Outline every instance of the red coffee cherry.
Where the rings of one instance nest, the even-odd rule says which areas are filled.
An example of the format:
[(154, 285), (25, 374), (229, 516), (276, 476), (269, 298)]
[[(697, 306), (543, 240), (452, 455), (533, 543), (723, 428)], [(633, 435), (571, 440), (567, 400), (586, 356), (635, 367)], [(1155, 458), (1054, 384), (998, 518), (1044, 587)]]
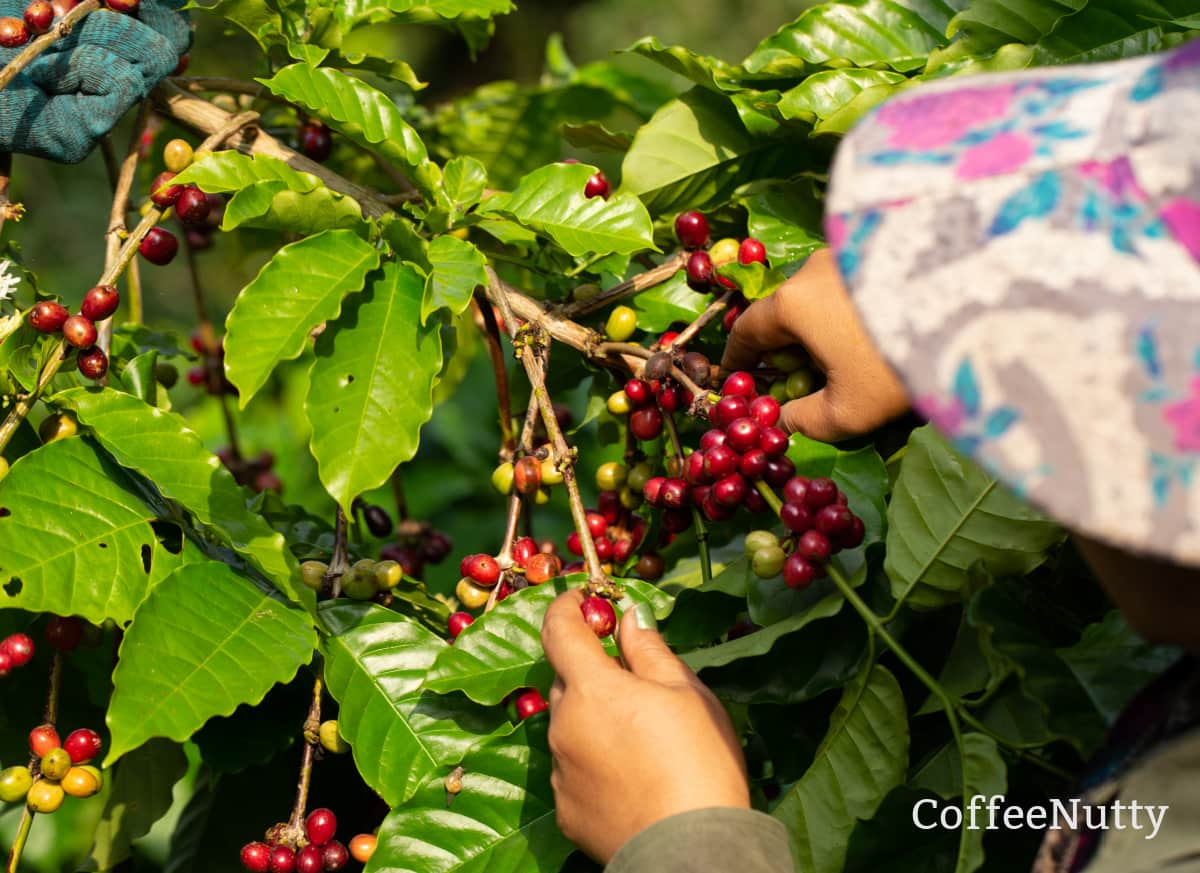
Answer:
[(270, 868), (271, 873), (291, 873), (295, 868), (295, 854), (292, 848), (282, 845), (277, 845), (270, 852)]
[(29, 747), (34, 756), (41, 758), (55, 749), (61, 747), (61, 742), (58, 734), (53, 725), (43, 724), (33, 729), (29, 736)]
[(86, 728), (82, 728), (72, 732), (63, 743), (63, 747), (69, 754), (73, 764), (84, 764), (96, 757), (101, 751), (103, 743), (99, 734), (92, 730)]
[(321, 846), (325, 844), (335, 836), (337, 825), (337, 819), (333, 812), (326, 808), (319, 808), (310, 812), (305, 821), (305, 828), (307, 836), (311, 843)]
[(23, 20), (12, 17), (0, 18), (0, 47), (9, 48), (16, 48), (24, 45), (30, 40), (30, 32)]
[(80, 311), (83, 316), (95, 322), (103, 320), (115, 314), (120, 302), (120, 297), (116, 288), (111, 285), (100, 285), (92, 288), (85, 295), (82, 302)]
[(270, 858), (271, 850), (266, 844), (259, 842), (252, 842), (245, 845), (241, 850), (240, 859), (244, 868), (251, 873), (267, 873), (270, 867)]
[(684, 247), (691, 250), (703, 248), (709, 242), (710, 234), (709, 222), (703, 213), (696, 211), (689, 211), (680, 214), (676, 219), (674, 225), (675, 234)]
[(469, 557), (464, 575), (468, 576), (471, 580), (482, 587), (489, 588), (494, 586), (499, 580), (501, 572), (500, 566), (494, 557), (484, 554), (477, 554)]
[(29, 324), (41, 333), (55, 333), (62, 329), (63, 325), (70, 316), (69, 311), (59, 303), (52, 301), (40, 301), (30, 309)]
[(544, 711), (548, 708), (548, 704), (537, 689), (526, 689), (518, 694), (515, 700), (515, 707), (518, 720), (522, 721), (536, 714)]
[(150, 229), (139, 246), (139, 252), (146, 260), (156, 265), (162, 266), (170, 263), (174, 258), (178, 250), (178, 239), (168, 231), (158, 226)]
[(530, 558), (526, 567), (526, 580), (533, 585), (542, 584), (562, 574), (562, 561), (555, 555), (539, 553)]
[(34, 34), (41, 34), (47, 32), (53, 23), (54, 13), (52, 5), (46, 0), (35, 0), (26, 7), (23, 17), (26, 27)]
[(90, 319), (80, 315), (69, 316), (63, 324), (62, 328), (64, 339), (70, 344), (78, 348), (89, 348), (95, 345), (98, 336), (96, 327)]
[(610, 600), (596, 596), (587, 596), (581, 605), (581, 610), (585, 621), (598, 637), (603, 638), (611, 635), (616, 626), (616, 614)]
[(589, 199), (597, 197), (607, 200), (611, 192), (611, 185), (603, 172), (598, 172), (590, 177), (585, 187), (584, 193), (585, 197)]
[(448, 618), (448, 628), (451, 641), (455, 640), (464, 629), (472, 624), (474, 619), (469, 613), (463, 612), (455, 612)]
[(171, 183), (177, 174), (169, 171), (164, 171), (154, 178), (150, 187), (152, 202), (162, 210), (174, 205), (179, 199), (184, 190), (184, 186)]
[(0, 649), (6, 653), (11, 660), (12, 666), (17, 668), (25, 666), (33, 659), (35, 649), (33, 641), (28, 635), (21, 633), (14, 633), (0, 643)]
[(760, 263), (767, 264), (767, 259), (766, 250), (764, 244), (755, 238), (746, 238), (741, 244), (739, 249), (738, 258), (740, 264), (745, 265), (753, 263)]
[(78, 370), (86, 377), (95, 380), (102, 379), (107, 372), (109, 364), (108, 356), (98, 346), (80, 351), (77, 361)]
[(818, 571), (816, 565), (798, 553), (792, 553), (785, 563), (783, 571), (783, 578), (786, 585), (790, 588), (800, 590), (807, 588), (817, 577)]

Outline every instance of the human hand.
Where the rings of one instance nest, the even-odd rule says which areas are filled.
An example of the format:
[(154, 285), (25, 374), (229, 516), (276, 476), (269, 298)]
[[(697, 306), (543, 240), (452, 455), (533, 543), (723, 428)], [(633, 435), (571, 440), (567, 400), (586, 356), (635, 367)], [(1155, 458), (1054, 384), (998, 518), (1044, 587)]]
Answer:
[(827, 249), (814, 253), (804, 266), (770, 297), (754, 302), (733, 326), (721, 365), (728, 370), (747, 370), (753, 368), (763, 353), (799, 344), (806, 348), (816, 366), (826, 374), (826, 386), (806, 397), (784, 404), (780, 425), (788, 431), (831, 442), (867, 433), (906, 411), (908, 404), (907, 393), (868, 335), (842, 281), (832, 252)]
[[(173, 71), (191, 42), (189, 16), (181, 10), (185, 0), (142, 0), (135, 15), (100, 9), (88, 15), (65, 37), (56, 41), (0, 92), (0, 152), (19, 152), (64, 163), (74, 163), (82, 160), (138, 100), (142, 100), (159, 81)], [(0, 16), (21, 17), (27, 0), (0, 0)], [(8, 63), (21, 49), (0, 49), (0, 67)]]
[(552, 780), (560, 830), (592, 857), (606, 864), (623, 844), (645, 828), (672, 815), (696, 809), (719, 807), (749, 808), (749, 794), (743, 754), (729, 718), (720, 703), (689, 668), (673, 654), (656, 631), (640, 629), (634, 610), (627, 611), (616, 634), (626, 668), (609, 656), (581, 615), (582, 592), (575, 590), (559, 596), (547, 611), (542, 630), (543, 647), (558, 676), (549, 696), (550, 716), (549, 743), (554, 762)]

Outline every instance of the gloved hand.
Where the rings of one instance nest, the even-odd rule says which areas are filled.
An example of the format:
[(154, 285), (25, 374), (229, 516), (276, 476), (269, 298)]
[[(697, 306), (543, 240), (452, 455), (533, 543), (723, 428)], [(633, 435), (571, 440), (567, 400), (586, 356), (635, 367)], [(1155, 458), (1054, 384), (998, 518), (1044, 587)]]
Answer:
[[(173, 71), (192, 41), (188, 15), (181, 10), (187, 0), (142, 0), (134, 16), (102, 9), (89, 14), (68, 36), (60, 40), (26, 67), (0, 94), (0, 152), (24, 153), (63, 163), (75, 163), (84, 159), (100, 138), (106, 135), (135, 102), (145, 97), (159, 81)], [(21, 17), (28, 0), (0, 0), (0, 16)], [(0, 49), (0, 67), (7, 64), (21, 49)]]

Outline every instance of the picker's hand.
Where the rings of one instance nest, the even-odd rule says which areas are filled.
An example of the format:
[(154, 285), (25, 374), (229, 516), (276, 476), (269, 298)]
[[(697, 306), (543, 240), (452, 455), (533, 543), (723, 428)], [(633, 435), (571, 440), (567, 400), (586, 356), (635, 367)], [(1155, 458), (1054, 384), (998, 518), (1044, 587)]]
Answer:
[(554, 760), (552, 783), (556, 799), (558, 823), (564, 834), (597, 860), (607, 863), (623, 844), (645, 828), (680, 812), (713, 807), (750, 808), (747, 780), (741, 748), (725, 710), (691, 670), (670, 651), (656, 630), (642, 630), (632, 609), (622, 618), (617, 639), (628, 671), (608, 655), (580, 613), (581, 593), (577, 590), (561, 595), (548, 609), (542, 632), (543, 647), (558, 676), (549, 698), (551, 716), (549, 741)]
[[(124, 14), (101, 8), (85, 17), (69, 35), (59, 40), (19, 73), (0, 94), (0, 152), (20, 152), (67, 164), (81, 161), (135, 103), (145, 97), (159, 81), (173, 71), (190, 44), (191, 32), (187, 14), (181, 11), (185, 0), (141, 0), (136, 13)], [(0, 16), (21, 18), (28, 0), (0, 0)], [(0, 49), (0, 67), (6, 65), (21, 49)]]
[(799, 344), (806, 348), (817, 367), (826, 374), (827, 386), (809, 396), (785, 404), (780, 426), (819, 440), (830, 442), (867, 433), (906, 411), (908, 404), (906, 391), (870, 340), (840, 277), (831, 250), (823, 250), (813, 254), (805, 265), (770, 297), (756, 302), (734, 323), (721, 366), (731, 370), (752, 369), (764, 353)]

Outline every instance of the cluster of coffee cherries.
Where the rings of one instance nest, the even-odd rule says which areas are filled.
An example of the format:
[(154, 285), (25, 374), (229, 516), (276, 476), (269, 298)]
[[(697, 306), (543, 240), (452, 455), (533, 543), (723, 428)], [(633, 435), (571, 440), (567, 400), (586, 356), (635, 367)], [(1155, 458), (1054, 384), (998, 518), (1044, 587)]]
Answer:
[[(530, 537), (523, 537), (514, 541), (512, 548), (512, 566), (504, 571), (497, 557), (482, 553), (467, 555), (460, 560), (461, 578), (456, 587), (455, 593), (461, 605), (467, 609), (478, 609), (487, 604), (493, 590), (499, 586), (496, 600), (503, 600), (515, 590), (547, 582), (563, 574), (564, 568), (552, 542), (539, 543)], [(451, 616), (450, 631), (452, 641), (473, 619), (468, 613), (456, 613)]]
[(351, 854), (345, 845), (336, 839), (337, 819), (333, 812), (325, 807), (310, 811), (304, 822), (304, 838), (297, 840), (290, 836), (290, 829), (286, 823), (277, 824), (267, 831), (264, 841), (247, 843), (241, 850), (240, 857), (244, 869), (253, 873), (318, 873), (341, 870), (349, 861)]
[[(737, 284), (717, 271), (719, 267), (735, 262), (744, 265), (756, 263), (768, 264), (765, 245), (759, 240), (752, 237), (741, 239), (725, 238), (710, 246), (710, 227), (707, 217), (699, 211), (688, 211), (677, 216), (674, 225), (675, 235), (685, 249), (690, 252), (685, 269), (687, 284), (694, 290), (701, 293), (739, 291)], [(749, 303), (737, 293), (730, 302), (723, 319), (723, 327), (728, 332)]]
[[(33, 640), (26, 634), (17, 632), (0, 641), (0, 678), (6, 677), (14, 669), (26, 666), (34, 658), (35, 648)], [(75, 649), (83, 639), (84, 625), (78, 618), (70, 617), (51, 616), (46, 625), (46, 641), (55, 650), (66, 653)]]
[(106, 374), (109, 366), (108, 356), (97, 346), (98, 330), (95, 323), (111, 317), (119, 306), (120, 297), (116, 288), (110, 285), (100, 285), (92, 288), (85, 294), (78, 314), (73, 315), (58, 302), (47, 300), (38, 302), (29, 310), (29, 325), (42, 334), (61, 334), (66, 343), (78, 351), (76, 364), (79, 372), (88, 378), (98, 380)]
[(308, 158), (318, 163), (323, 163), (331, 156), (333, 147), (332, 133), (329, 127), (316, 118), (308, 118), (299, 123), (296, 133), (296, 142), (298, 150)]
[(0, 641), (0, 678), (6, 677), (13, 669), (23, 667), (31, 661), (34, 655), (34, 642), (28, 635), (21, 633), (14, 633)]
[(863, 543), (865, 530), (863, 521), (849, 509), (847, 495), (840, 490), (832, 479), (822, 477), (810, 479), (793, 475), (782, 488), (783, 505), (779, 516), (789, 533), (783, 542), (772, 532), (763, 530), (753, 531), (745, 538), (745, 550), (753, 571), (758, 578), (771, 579), (782, 573), (785, 584), (794, 589), (802, 590), (825, 575), (824, 565), (834, 555), (843, 550), (856, 548)]
[(236, 454), (231, 446), (225, 446), (218, 449), (216, 454), (224, 466), (231, 472), (238, 484), (250, 488), (257, 493), (268, 491), (283, 493), (283, 482), (274, 470), (275, 456), (270, 450), (264, 450), (248, 460)]
[[(211, 236), (220, 223), (225, 202), (218, 195), (207, 194), (194, 185), (175, 185), (173, 179), (188, 167), (197, 156), (192, 147), (186, 140), (176, 138), (167, 142), (163, 149), (162, 157), (165, 168), (151, 183), (151, 197), (144, 208), (149, 209), (152, 205), (164, 210), (172, 210), (182, 223), (189, 246), (196, 250), (208, 248), (211, 244)], [(177, 237), (165, 228), (157, 226), (149, 230), (139, 245), (139, 253), (150, 263), (161, 266), (169, 264), (176, 256), (179, 245)]]
[(0, 771), (0, 800), (9, 803), (24, 801), (31, 812), (46, 814), (53, 813), (60, 808), (66, 796), (82, 798), (91, 797), (99, 791), (103, 782), (99, 769), (88, 765), (102, 750), (102, 740), (96, 732), (86, 728), (73, 731), (63, 743), (53, 724), (42, 724), (29, 734), (29, 746), (35, 761), (31, 766), (18, 765)]
[[(642, 502), (642, 480), (651, 477), (653, 468), (646, 462), (639, 463), (630, 471), (620, 462), (608, 462), (597, 468), (596, 481), (599, 492), (596, 507), (586, 510), (586, 521), (599, 558), (606, 572), (612, 572), (614, 565), (624, 565), (644, 544), (648, 528), (646, 520), (633, 512)], [(654, 581), (661, 577), (665, 566), (661, 557), (651, 550), (640, 556), (631, 574), (648, 581)], [(567, 537), (567, 550), (578, 558), (582, 558), (583, 551), (582, 539), (576, 530)], [(581, 572), (585, 567), (581, 559), (568, 564), (563, 570), (567, 573)]]
[(200, 362), (187, 372), (187, 380), (190, 385), (197, 387), (205, 387), (209, 394), (216, 396), (227, 395), (235, 396), (238, 389), (226, 378), (224, 363), (225, 353), (223, 337), (215, 339), (210, 343), (201, 332), (197, 331), (191, 335), (189, 341), (192, 348), (200, 358)]
[[(400, 584), (405, 574), (399, 563), (393, 560), (376, 561), (371, 559), (357, 560), (340, 578), (342, 595), (355, 600), (364, 601), (372, 600), (390, 603), (390, 591)], [(321, 594), (328, 594), (330, 589), (325, 580), (330, 565), (318, 560), (308, 560), (300, 564), (301, 581), (307, 587)]]
[(551, 498), (551, 487), (562, 483), (563, 476), (550, 455), (548, 446), (542, 446), (530, 454), (511, 462), (504, 462), (494, 469), (491, 480), (494, 488), (501, 494), (508, 495), (514, 491), (524, 497), (531, 498), (539, 505), (547, 503)]
[[(10, 17), (0, 18), (0, 47), (15, 48), (25, 45), (33, 37), (48, 32), (55, 21), (65, 15), (72, 9), (79, 4), (80, 0), (34, 0), (25, 9), (22, 18)], [(130, 13), (136, 11), (140, 0), (105, 0), (104, 5), (115, 12)]]

